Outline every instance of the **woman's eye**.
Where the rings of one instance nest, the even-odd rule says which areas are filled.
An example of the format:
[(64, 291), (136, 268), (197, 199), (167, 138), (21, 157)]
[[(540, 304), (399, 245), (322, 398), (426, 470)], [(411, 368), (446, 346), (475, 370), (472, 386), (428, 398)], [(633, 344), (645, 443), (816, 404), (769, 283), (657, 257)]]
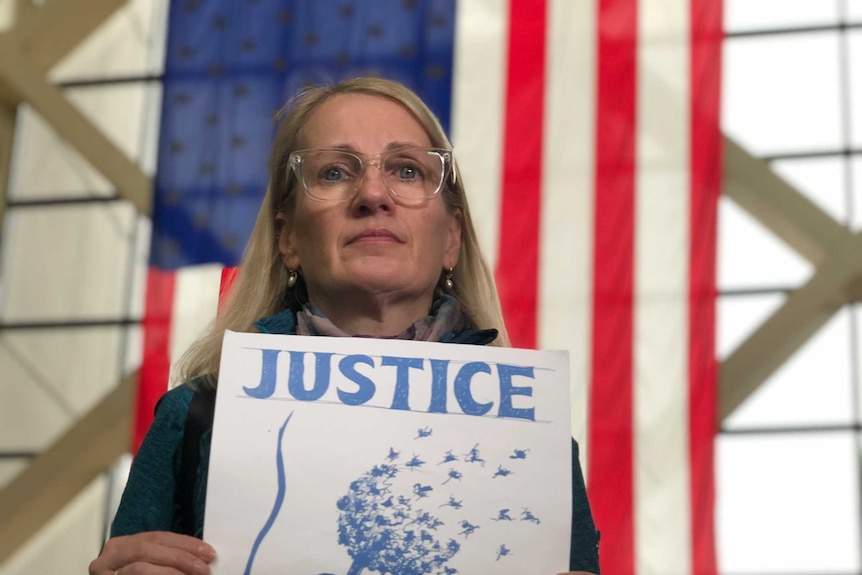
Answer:
[(398, 179), (405, 181), (414, 181), (421, 180), (423, 175), (419, 167), (413, 164), (402, 164), (396, 168), (395, 173)]
[(340, 181), (346, 177), (342, 169), (335, 167), (330, 167), (324, 169), (321, 173), (321, 179), (326, 182), (336, 182)]

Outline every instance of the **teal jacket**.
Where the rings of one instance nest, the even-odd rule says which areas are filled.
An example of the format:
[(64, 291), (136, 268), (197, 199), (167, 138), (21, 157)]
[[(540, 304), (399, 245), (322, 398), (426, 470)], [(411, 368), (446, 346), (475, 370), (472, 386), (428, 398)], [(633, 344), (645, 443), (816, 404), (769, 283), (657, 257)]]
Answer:
[[(190, 404), (195, 392), (192, 385), (185, 384), (167, 392), (157, 404), (155, 418), (133, 463), (124, 493), (111, 529), (111, 537), (133, 534), (148, 531), (164, 531), (183, 532), (183, 509), (188, 508), (178, 501), (177, 492), (183, 461), (183, 441)], [(595, 529), (579, 461), (577, 443), (573, 441), (573, 511), (571, 561), (570, 569), (599, 573), (598, 558), (599, 533)], [(210, 428), (201, 435), (199, 450), (200, 457), (193, 492), (194, 536), (202, 537), (211, 434)], [(295, 334), (295, 315), (289, 310), (257, 321), (256, 327), (263, 333)], [(487, 345), (496, 337), (496, 330), (465, 330), (461, 332), (445, 334), (441, 342)]]

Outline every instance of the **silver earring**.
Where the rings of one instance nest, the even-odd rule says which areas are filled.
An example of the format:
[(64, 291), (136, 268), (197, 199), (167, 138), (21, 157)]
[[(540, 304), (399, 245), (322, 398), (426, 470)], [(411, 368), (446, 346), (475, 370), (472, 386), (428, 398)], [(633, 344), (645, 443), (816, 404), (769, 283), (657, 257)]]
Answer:
[(453, 268), (450, 267), (447, 273), (445, 281), (445, 286), (448, 290), (452, 290), (454, 286), (453, 275)]
[(288, 269), (289, 275), (287, 281), (287, 288), (293, 288), (296, 284), (298, 276), (298, 272), (292, 269)]

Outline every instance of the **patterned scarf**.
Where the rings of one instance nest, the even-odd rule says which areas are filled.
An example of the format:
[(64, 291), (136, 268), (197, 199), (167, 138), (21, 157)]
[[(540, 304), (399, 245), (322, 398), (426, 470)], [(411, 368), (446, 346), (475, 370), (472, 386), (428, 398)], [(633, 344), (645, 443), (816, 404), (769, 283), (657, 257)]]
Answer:
[[(419, 319), (400, 334), (387, 339), (396, 339), (437, 342), (447, 333), (451, 332), (455, 333), (467, 328), (470, 324), (456, 299), (448, 295), (442, 295), (435, 298), (429, 315)], [(348, 337), (353, 336), (334, 325), (321, 311), (310, 304), (306, 304), (297, 314), (297, 335)]]

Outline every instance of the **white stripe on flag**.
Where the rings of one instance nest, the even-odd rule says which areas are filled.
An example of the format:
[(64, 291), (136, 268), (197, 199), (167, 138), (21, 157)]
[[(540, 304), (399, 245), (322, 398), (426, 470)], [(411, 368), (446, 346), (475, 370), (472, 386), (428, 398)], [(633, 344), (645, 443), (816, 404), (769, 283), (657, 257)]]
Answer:
[(175, 363), (215, 317), (217, 313), (222, 264), (207, 264), (197, 266), (180, 268), (175, 271), (175, 284), (169, 353), (172, 375)]
[(502, 154), (507, 34), (507, 12), (497, 0), (472, 0), (457, 3), (455, 52), (454, 59), (451, 135), (455, 152), (468, 193), (471, 213), (481, 248), (493, 270), (497, 255), (502, 169)]
[[(570, 354), (570, 374), (572, 381), (572, 431), (581, 446), (582, 454), (587, 452), (587, 416), (591, 353), (593, 225), (595, 99), (594, 90), (584, 88), (595, 85), (595, 1), (551, 0), (548, 12), (547, 80), (542, 199), (538, 334), (538, 347), (545, 349), (567, 349)], [(586, 458), (582, 456), (581, 461), (586, 476)]]
[(635, 564), (637, 574), (682, 574), (691, 572), (690, 490), (688, 396), (688, 279), (690, 166), (689, 137), (689, 13), (687, 0), (641, 0), (639, 5), (637, 165), (636, 182), (634, 348)]

